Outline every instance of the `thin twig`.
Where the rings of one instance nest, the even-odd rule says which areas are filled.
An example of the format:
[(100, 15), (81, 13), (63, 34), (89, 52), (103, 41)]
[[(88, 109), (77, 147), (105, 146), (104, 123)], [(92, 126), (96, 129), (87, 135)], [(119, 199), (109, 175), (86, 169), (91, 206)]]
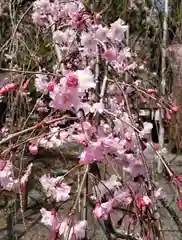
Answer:
[(80, 185), (80, 187), (78, 191), (76, 199), (72, 208), (70, 212), (71, 214), (75, 212), (77, 205), (79, 201), (80, 197), (84, 184), (87, 177), (87, 176), (89, 169), (89, 165), (86, 165), (85, 167), (85, 171), (81, 182)]
[(7, 72), (16, 73), (29, 74), (34, 75), (38, 74), (43, 75), (49, 75), (55, 77), (59, 77), (62, 75), (53, 73), (47, 72), (31, 71), (27, 71), (15, 69), (1, 68), (0, 67), (0, 71)]
[[(35, 125), (31, 127), (15, 133), (11, 134), (6, 138), (5, 138), (0, 141), (0, 145), (1, 145), (9, 141), (14, 138), (29, 132), (37, 128), (37, 125)], [(64, 117), (54, 119), (44, 123), (47, 125), (49, 125), (58, 121), (64, 120), (66, 119), (75, 120), (79, 118), (74, 117), (62, 116)], [(42, 125), (44, 122), (45, 121), (42, 121)]]

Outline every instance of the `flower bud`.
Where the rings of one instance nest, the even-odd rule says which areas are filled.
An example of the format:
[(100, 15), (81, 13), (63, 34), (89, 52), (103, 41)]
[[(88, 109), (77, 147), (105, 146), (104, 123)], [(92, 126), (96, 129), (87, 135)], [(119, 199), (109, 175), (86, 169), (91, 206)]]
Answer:
[(33, 144), (32, 143), (29, 147), (29, 150), (32, 155), (37, 155), (38, 153), (38, 149), (37, 145)]
[(30, 82), (29, 78), (23, 85), (23, 89), (26, 90), (28, 87)]
[(171, 108), (172, 111), (176, 113), (176, 111), (177, 113), (179, 109), (177, 105), (173, 104), (173, 106)]
[(160, 148), (156, 145), (153, 147), (154, 151), (158, 151), (159, 149)]
[(155, 89), (148, 89), (147, 88), (146, 93), (151, 94), (152, 94), (156, 93)]
[(85, 147), (88, 147), (88, 141), (87, 140), (83, 140), (79, 143), (81, 144)]
[(180, 182), (182, 183), (182, 176), (175, 176), (175, 179)]
[(52, 80), (50, 83), (49, 81), (47, 88), (48, 92), (52, 92), (54, 90), (54, 86), (55, 84)]
[(96, 14), (94, 18), (94, 21), (96, 25), (99, 25), (101, 21), (102, 16), (100, 14)]
[(67, 78), (67, 82), (66, 83), (68, 87), (72, 87), (76, 88), (78, 85), (78, 79), (74, 74), (70, 74)]
[(132, 135), (128, 132), (127, 131), (124, 135), (125, 140), (129, 142), (132, 140)]
[(182, 211), (182, 197), (179, 197), (176, 199), (179, 210)]

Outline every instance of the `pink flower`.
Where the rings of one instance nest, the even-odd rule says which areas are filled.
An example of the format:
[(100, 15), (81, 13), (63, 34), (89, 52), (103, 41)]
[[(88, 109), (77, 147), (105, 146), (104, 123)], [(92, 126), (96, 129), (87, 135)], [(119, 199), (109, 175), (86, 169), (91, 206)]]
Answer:
[(85, 220), (81, 221), (78, 222), (78, 223), (73, 226), (73, 230), (76, 237), (76, 239), (83, 239), (85, 236), (86, 229), (87, 225), (87, 221)]
[(127, 131), (124, 135), (124, 138), (127, 140), (125, 141), (131, 142), (132, 138), (132, 134), (128, 132)]
[(94, 103), (91, 107), (90, 105), (90, 112), (92, 113), (97, 112), (101, 114), (102, 112), (103, 114), (104, 108), (104, 104), (101, 102), (96, 102), (98, 103)]
[(147, 196), (138, 196), (136, 199), (136, 204), (139, 209), (141, 209), (147, 206), (150, 206), (152, 203), (151, 199)]
[(16, 89), (17, 85), (18, 84), (10, 83), (6, 85), (6, 87), (9, 91), (14, 90)]
[(161, 200), (159, 199), (164, 199), (165, 197), (165, 193), (164, 193), (162, 188), (160, 188), (156, 190), (155, 189), (154, 194), (155, 198)]
[(0, 95), (3, 95), (10, 92), (11, 91), (16, 89), (17, 88), (17, 84), (12, 83), (8, 83), (10, 84), (7, 84), (3, 87), (0, 89)]
[(45, 26), (47, 23), (47, 16), (45, 15), (41, 15), (40, 13), (35, 11), (34, 13), (33, 11), (32, 18), (33, 22), (38, 25), (41, 26)]
[(10, 191), (14, 188), (14, 185), (15, 183), (12, 177), (13, 170), (13, 166), (11, 162), (9, 161), (5, 161), (1, 160), (1, 164), (0, 177), (0, 184), (3, 189)]
[(124, 37), (124, 33), (128, 30), (128, 26), (124, 25), (123, 24), (122, 20), (120, 19), (118, 19), (118, 20), (111, 24), (111, 27), (109, 31), (107, 36), (112, 40), (114, 41), (116, 40), (121, 42), (122, 41)]
[(83, 164), (87, 164), (95, 161), (100, 160), (103, 158), (104, 150), (103, 144), (99, 141), (97, 142), (92, 142), (89, 146), (85, 148), (83, 152), (82, 152), (80, 156), (80, 160), (79, 163)]
[(13, 179), (13, 177), (11, 176), (7, 177), (6, 177), (2, 179), (1, 180), (1, 185), (3, 189), (9, 191), (13, 191), (17, 192), (19, 190), (20, 184), (19, 179)]
[(21, 179), (16, 178), (18, 179), (13, 178), (13, 166), (11, 162), (9, 161), (1, 161), (0, 179), (0, 184), (2, 188), (8, 191), (17, 191), (19, 189), (20, 185), (20, 183), (22, 184), (26, 183), (31, 172), (32, 164), (29, 164), (25, 173), (21, 178)]
[(56, 82), (52, 81), (48, 83), (47, 88), (48, 92), (50, 92), (54, 90), (54, 87), (55, 83)]
[(43, 175), (40, 179), (40, 181), (42, 185), (46, 192), (47, 197), (52, 197), (56, 202), (65, 201), (69, 199), (70, 198), (69, 194), (71, 190), (71, 187), (67, 185), (67, 184), (63, 182), (63, 178), (62, 177), (52, 178), (49, 176)]
[(27, 90), (29, 86), (30, 82), (30, 79), (28, 79), (23, 85), (23, 87), (22, 85), (23, 90)]
[(77, 91), (73, 91), (67, 90), (66, 91), (61, 93), (61, 92), (56, 94), (53, 99), (52, 103), (52, 107), (56, 109), (59, 109), (65, 111), (65, 110), (69, 110), (73, 107), (77, 107), (80, 103), (80, 99)]
[(70, 13), (71, 23), (73, 28), (76, 29), (83, 30), (86, 26), (87, 25), (86, 16), (81, 12), (77, 12), (79, 11), (72, 13)]
[(78, 79), (76, 75), (72, 73), (71, 73), (67, 76), (66, 81), (66, 85), (71, 88), (75, 88), (78, 87)]
[(37, 111), (40, 112), (48, 112), (48, 108), (47, 108), (45, 103), (40, 99), (39, 98), (36, 102)]
[(1, 160), (0, 162), (1, 166), (0, 175), (0, 186), (4, 189), (10, 191), (12, 190), (14, 186), (14, 182), (12, 176), (13, 166), (11, 162), (9, 161)]
[(117, 188), (121, 186), (121, 184), (118, 180), (116, 175), (113, 175), (110, 177), (111, 178), (105, 181), (102, 181), (97, 185), (92, 188), (93, 196), (92, 194), (91, 199), (96, 200), (101, 200), (101, 198), (105, 195), (103, 194), (109, 193), (109, 191), (115, 190)]
[(1, 166), (0, 164), (1, 167), (0, 172), (0, 178), (7, 177), (5, 176), (9, 176), (13, 173), (12, 172), (13, 167), (12, 162), (8, 161), (10, 160), (4, 161), (6, 160), (1, 160), (0, 162)]
[(103, 53), (103, 57), (108, 61), (112, 61), (116, 60), (117, 56), (117, 50), (113, 48), (111, 48), (107, 50)]
[(126, 47), (122, 49), (118, 54), (118, 56), (117, 61), (121, 64), (122, 64), (124, 60), (131, 57), (130, 49)]
[(153, 128), (153, 124), (149, 122), (145, 122), (143, 123), (144, 127), (142, 131), (141, 130), (142, 135), (149, 134), (150, 134)]
[(91, 33), (87, 32), (83, 32), (81, 36), (81, 43), (83, 47), (87, 49), (95, 52), (96, 51), (96, 47), (97, 43), (95, 39), (93, 37)]
[(60, 220), (57, 215), (58, 214), (53, 214), (52, 211), (48, 211), (44, 208), (40, 208), (42, 209), (40, 211), (42, 216), (41, 223), (42, 223), (48, 227), (51, 227), (52, 230), (56, 230), (56, 232), (59, 228), (60, 224)]
[(151, 94), (157, 93), (156, 92), (156, 90), (154, 89), (146, 89), (146, 93)]
[(38, 149), (37, 145), (32, 143), (33, 144), (29, 145), (29, 150), (32, 155), (37, 155), (38, 153)]
[(178, 208), (181, 212), (182, 210), (182, 197), (177, 197), (176, 201), (177, 201)]
[(3, 95), (9, 92), (9, 89), (6, 87), (2, 87), (0, 90), (0, 95)]
[(37, 74), (35, 80), (35, 85), (36, 91), (38, 91), (42, 93), (45, 92), (43, 93), (47, 93), (48, 81), (48, 80), (47, 76), (42, 74), (41, 76), (41, 74)]
[(156, 145), (153, 147), (154, 151), (158, 151), (159, 149), (160, 148)]
[(124, 169), (128, 172), (129, 172), (132, 177), (133, 178), (134, 178), (140, 175), (144, 176), (145, 174), (145, 170), (142, 162), (138, 160), (135, 160), (135, 159), (131, 162), (130, 162), (129, 166), (126, 168)]
[(79, 81), (79, 92), (84, 92), (91, 88), (95, 88), (96, 84), (95, 85), (94, 77), (90, 69), (88, 67), (83, 70), (77, 70), (75, 73)]
[(146, 240), (151, 240), (150, 233), (150, 231), (147, 232)]
[(96, 131), (96, 128), (91, 125), (90, 123), (85, 121), (84, 123), (83, 121), (83, 128), (84, 130), (87, 135), (87, 136), (91, 137)]
[(93, 209), (93, 214), (96, 218), (100, 219), (107, 220), (108, 217), (112, 210), (113, 210), (112, 207), (113, 200), (109, 200), (108, 202), (103, 203), (99, 204), (101, 203), (96, 203), (96, 206), (94, 210)]
[(83, 239), (85, 236), (85, 234), (87, 226), (87, 222), (86, 220), (80, 221), (74, 224), (69, 224), (72, 222), (68, 219), (70, 218), (64, 218), (61, 222), (59, 229), (59, 234), (64, 237), (63, 238), (68, 240), (77, 239)]
[(176, 111), (177, 113), (179, 109), (177, 105), (175, 104), (173, 104), (171, 108), (172, 111), (176, 113)]
[(181, 183), (182, 183), (182, 176), (175, 176), (175, 179)]
[(131, 204), (132, 200), (131, 194), (130, 194), (129, 190), (124, 190), (126, 191), (120, 190), (119, 190), (115, 192), (114, 195), (114, 201), (115, 199), (118, 203), (122, 203), (127, 206)]
[(101, 26), (103, 25), (99, 25), (97, 30), (95, 34), (97, 38), (101, 40), (102, 41), (106, 41), (107, 39), (108, 28), (106, 27)]
[(66, 201), (70, 198), (69, 194), (71, 190), (71, 187), (66, 184), (67, 183), (61, 182), (63, 183), (59, 183), (55, 188), (55, 190), (52, 190), (52, 195), (53, 199), (54, 199), (57, 201), (55, 202)]

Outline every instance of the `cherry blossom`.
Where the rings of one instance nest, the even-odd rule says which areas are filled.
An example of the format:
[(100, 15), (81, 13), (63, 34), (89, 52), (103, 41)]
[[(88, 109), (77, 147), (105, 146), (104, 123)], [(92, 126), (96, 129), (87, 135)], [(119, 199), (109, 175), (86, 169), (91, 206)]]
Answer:
[(177, 200), (177, 205), (180, 211), (182, 211), (182, 197), (177, 197), (176, 202)]
[(109, 29), (106, 27), (101, 26), (103, 25), (99, 25), (95, 33), (96, 38), (100, 39), (102, 41), (107, 41), (107, 37), (108, 31)]
[[(135, 112), (129, 109), (134, 106), (133, 96), (140, 95), (141, 101), (148, 102), (147, 95), (156, 96), (156, 90), (147, 85), (147, 90), (143, 89), (142, 80), (132, 81), (125, 81), (123, 76), (127, 72), (131, 73), (138, 69), (142, 70), (137, 61), (134, 61), (135, 56), (126, 45), (125, 37), (128, 28), (120, 18), (108, 26), (100, 13), (88, 12), (83, 1), (63, 1), (37, 0), (34, 4), (32, 17), (34, 22), (51, 30), (53, 45), (58, 60), (52, 69), (56, 75), (55, 80), (51, 75), (41, 74), (36, 75), (34, 84), (37, 92), (42, 93), (41, 101), (35, 106), (40, 117), (50, 109), (53, 118), (69, 113), (77, 117), (74, 122), (62, 120), (50, 125), (46, 123), (46, 134), (42, 134), (37, 142), (29, 144), (29, 150), (32, 155), (38, 154), (38, 147), (55, 150), (67, 147), (72, 151), (76, 145), (79, 160), (77, 167), (81, 169), (87, 167), (82, 164), (89, 165), (100, 168), (107, 166), (112, 169), (111, 178), (106, 174), (100, 178), (99, 174), (89, 173), (93, 179), (92, 183), (91, 201), (96, 204), (92, 214), (99, 220), (108, 220), (116, 211), (115, 207), (131, 208), (132, 216), (127, 212), (128, 219), (134, 219), (140, 210), (141, 220), (146, 209), (156, 204), (146, 195), (148, 175), (150, 175), (150, 160), (154, 159), (154, 154), (159, 152), (151, 143), (151, 132), (154, 125), (145, 121), (142, 127)], [(63, 217), (59, 216), (57, 211), (52, 212), (41, 208), (42, 222), (65, 239), (79, 239), (84, 238), (87, 225), (85, 220), (78, 222), (74, 214), (68, 213)], [(71, 187), (67, 185), (62, 177), (52, 177), (48, 175), (44, 175), (39, 179), (48, 197), (55, 202), (66, 201), (70, 198)], [(12, 170), (2, 170), (1, 185), (9, 189), (14, 188), (26, 182), (31, 170), (30, 165), (20, 181), (12, 177)], [(168, 122), (179, 109), (174, 103), (166, 103), (160, 99), (166, 110), (166, 118)], [(166, 197), (161, 188), (153, 189), (153, 196), (156, 201)], [(120, 170), (125, 173), (122, 184), (119, 180)], [(174, 184), (178, 187), (180, 179), (175, 178)], [(180, 208), (181, 202), (179, 197), (177, 201)], [(66, 129), (62, 129), (62, 125), (66, 125)], [(82, 194), (82, 188), (77, 194)], [(3, 89), (6, 94), (7, 89)]]
[(141, 209), (147, 206), (150, 206), (152, 203), (151, 199), (147, 196), (138, 196), (136, 200), (136, 204), (139, 209)]
[(81, 239), (85, 237), (86, 228), (87, 226), (87, 222), (86, 220), (80, 221), (73, 225), (69, 223), (71, 223), (68, 218), (64, 218), (60, 225), (59, 230), (59, 234), (65, 238), (63, 239), (66, 239), (71, 240), (73, 236), (73, 234), (76, 238), (77, 239)]
[(47, 91), (48, 83), (48, 79), (46, 75), (37, 74), (35, 80), (35, 84), (36, 90), (42, 93), (46, 93)]
[(117, 50), (115, 49), (109, 49), (105, 51), (103, 55), (103, 56), (107, 61), (111, 61), (116, 60), (117, 56)]
[(104, 104), (101, 102), (97, 103), (94, 103), (91, 107), (90, 105), (90, 110), (88, 110), (92, 113), (97, 112), (101, 114), (102, 112), (103, 114), (104, 108)]
[(32, 143), (29, 147), (29, 150), (32, 155), (37, 155), (38, 153), (38, 149), (37, 145)]
[(116, 189), (116, 188), (121, 186), (121, 184), (118, 180), (116, 175), (112, 175), (109, 180), (103, 181), (98, 184), (98, 185), (93, 187), (92, 192), (93, 190), (93, 196), (92, 194), (91, 199), (97, 200), (101, 200), (101, 198), (102, 198), (104, 194), (109, 193), (109, 191)]
[(56, 215), (51, 212), (53, 211), (48, 211), (44, 208), (41, 208), (40, 211), (42, 216), (41, 223), (42, 223), (48, 227), (50, 227), (52, 229), (57, 231), (59, 229), (60, 225), (60, 218), (59, 220), (57, 213)]
[(121, 19), (118, 19), (118, 20), (111, 24), (111, 27), (109, 31), (107, 36), (108, 36), (111, 40), (116, 41), (114, 40), (121, 41), (124, 39), (124, 33), (127, 31), (128, 27), (129, 26), (124, 25), (124, 24)]
[(148, 122), (144, 122), (143, 125), (144, 127), (142, 131), (141, 132), (143, 136), (146, 134), (150, 134), (153, 127), (153, 124)]
[(80, 156), (80, 160), (79, 163), (86, 164), (96, 161), (101, 161), (103, 157), (104, 151), (104, 147), (102, 143), (103, 142), (97, 141), (99, 142), (94, 142), (90, 143), (88, 147), (85, 148), (83, 152), (82, 152)]
[(77, 77), (74, 73), (70, 73), (70, 75), (69, 73), (66, 80), (66, 84), (68, 88), (74, 88), (78, 87), (78, 81), (79, 81)]
[(114, 196), (114, 200), (118, 201), (116, 202), (118, 203), (122, 203), (127, 206), (131, 204), (132, 200), (132, 197), (129, 191), (130, 190), (117, 190), (116, 192), (115, 190)]
[(94, 210), (93, 209), (93, 213), (95, 217), (100, 219), (107, 220), (109, 214), (111, 213), (112, 209), (112, 205), (113, 201), (111, 199), (110, 201), (103, 203), (99, 204), (101, 203), (96, 203), (96, 206)]
[(57, 202), (63, 201), (67, 201), (70, 197), (69, 195), (71, 190), (71, 187), (67, 185), (67, 184), (63, 182), (63, 178), (62, 177), (52, 178), (49, 176), (43, 175), (40, 179), (40, 183), (41, 183), (43, 187), (46, 192), (47, 197), (51, 197)]
[(47, 88), (48, 92), (50, 92), (54, 90), (54, 85), (55, 85), (54, 81), (52, 81), (48, 83)]
[(8, 83), (10, 84), (7, 84), (3, 87), (0, 89), (0, 95), (3, 95), (8, 93), (16, 89), (17, 88), (17, 84), (13, 83)]
[(32, 168), (33, 164), (32, 163), (28, 165), (27, 169), (24, 175), (19, 179), (20, 178), (15, 178), (13, 172), (13, 166), (12, 162), (8, 161), (5, 161), (1, 160), (0, 180), (0, 185), (4, 190), (11, 191), (18, 191), (20, 187), (20, 185), (24, 185), (28, 180), (28, 178), (31, 173)]
[(84, 47), (85, 48), (91, 51), (94, 51), (95, 53), (96, 49), (97, 41), (95, 39), (94, 40), (92, 35), (91, 33), (83, 32), (81, 38), (81, 43)]
[(83, 12), (79, 11), (77, 11), (69, 14), (71, 19), (71, 24), (74, 29), (77, 29), (84, 30), (86, 26), (88, 21), (86, 17)]
[(75, 73), (79, 81), (79, 83), (80, 91), (83, 92), (86, 90), (88, 90), (90, 88), (95, 88), (96, 85), (94, 81), (94, 77), (92, 73), (89, 68), (85, 68), (84, 70), (77, 70)]
[(80, 101), (78, 94), (79, 93), (75, 91), (74, 94), (72, 91), (68, 90), (62, 93), (57, 93), (54, 98), (52, 102), (52, 106), (56, 109), (59, 109), (65, 111), (63, 110), (68, 110), (72, 108), (73, 107), (78, 105)]
[(154, 195), (156, 199), (164, 199), (166, 196), (162, 188), (158, 188), (158, 189), (154, 191)]
[(175, 104), (173, 104), (171, 108), (173, 112), (176, 112), (174, 113), (178, 112), (179, 109), (177, 105)]
[(148, 89), (145, 91), (149, 94), (153, 94), (157, 91), (154, 89)]

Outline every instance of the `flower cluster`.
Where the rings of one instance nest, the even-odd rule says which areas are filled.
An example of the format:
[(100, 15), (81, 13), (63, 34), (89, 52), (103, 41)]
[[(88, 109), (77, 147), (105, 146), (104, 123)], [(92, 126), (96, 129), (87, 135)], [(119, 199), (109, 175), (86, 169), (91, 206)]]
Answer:
[(71, 189), (72, 188), (65, 183), (64, 184), (62, 177), (52, 178), (48, 176), (44, 175), (40, 178), (40, 181), (42, 185), (46, 192), (47, 197), (53, 196), (52, 197), (56, 202), (65, 201), (69, 199), (70, 198), (69, 194)]
[[(79, 1), (66, 2), (43, 0), (38, 0), (34, 2), (33, 22), (41, 26), (46, 27), (54, 25), (58, 27), (51, 27), (53, 40), (59, 64), (54, 67), (57, 77), (38, 74), (35, 79), (35, 90), (50, 98), (48, 103), (41, 99), (37, 104), (37, 110), (44, 113), (50, 108), (62, 112), (71, 111), (77, 117), (77, 121), (69, 125), (66, 129), (62, 129), (59, 124), (48, 126), (49, 134), (31, 143), (29, 150), (34, 155), (38, 154), (38, 148), (43, 147), (48, 149), (61, 147), (65, 144), (75, 142), (81, 150), (79, 159), (80, 166), (94, 163), (108, 165), (117, 169), (122, 168), (128, 179), (127, 184), (123, 184), (116, 175), (112, 175), (110, 179), (100, 182), (93, 186), (91, 200), (96, 202), (93, 214), (96, 218), (105, 220), (116, 213), (116, 209), (121, 206), (127, 209), (132, 207), (141, 210), (141, 215), (147, 213), (147, 208), (153, 208), (153, 201), (150, 196), (144, 194), (146, 188), (140, 183), (147, 181), (149, 172), (146, 168), (143, 158), (152, 159), (156, 150), (150, 145), (150, 135), (153, 127), (151, 123), (145, 122), (139, 129), (136, 123), (135, 116), (128, 108), (133, 103), (129, 101), (138, 86), (137, 82), (132, 85), (122, 85), (120, 79), (124, 80), (124, 74), (134, 71), (137, 67), (129, 48), (125, 45), (125, 38), (128, 28), (120, 18), (108, 27), (101, 21), (101, 17), (97, 13), (93, 16), (85, 11), (83, 3)], [(42, 222), (56, 231), (66, 239), (70, 239), (74, 236), (76, 240), (84, 237), (86, 226), (85, 220), (75, 224), (67, 218), (61, 219), (55, 214), (42, 208)], [(44, 174), (40, 179), (47, 196), (56, 202), (69, 200), (71, 188), (64, 182), (62, 177), (53, 178)], [(149, 88), (145, 93), (154, 97), (157, 91)], [(164, 197), (158, 189), (154, 195), (155, 200)], [(137, 216), (133, 213), (132, 218)]]
[(72, 239), (83, 239), (85, 236), (86, 229), (87, 225), (87, 223), (85, 220), (77, 222), (74, 218), (74, 222), (73, 219), (62, 216), (62, 217), (58, 215), (59, 214), (54, 211), (48, 211), (44, 208), (43, 207), (40, 211), (42, 216), (42, 218), (41, 222), (45, 225), (50, 228), (54, 231), (57, 232), (65, 239), (71, 240)]
[(31, 170), (33, 165), (32, 163), (28, 165), (27, 169), (23, 176), (20, 178), (16, 178), (14, 177), (13, 166), (12, 162), (11, 162), (8, 160), (1, 160), (0, 163), (0, 185), (3, 190), (19, 192), (20, 187), (23, 187), (26, 183), (28, 180), (29, 175), (31, 174)]
[[(66, 182), (67, 173), (64, 177), (53, 177), (47, 173), (39, 179), (47, 197), (52, 201), (54, 210), (50, 212), (44, 208), (41, 209), (42, 223), (51, 228), (55, 236), (51, 239), (56, 240), (56, 234), (60, 234), (63, 239), (81, 239), (85, 237), (87, 228), (87, 222), (85, 218), (81, 221), (76, 220), (75, 211), (84, 187), (86, 176), (91, 178), (90, 183), (92, 191), (87, 196), (94, 205), (93, 212), (94, 217), (100, 220), (112, 220), (118, 215), (118, 210), (125, 211), (124, 215), (128, 215), (130, 225), (138, 223), (144, 218), (153, 219), (152, 213), (155, 207), (156, 201), (165, 197), (161, 188), (153, 187), (151, 181), (151, 163), (156, 153), (159, 158), (159, 153), (164, 153), (157, 146), (153, 146), (150, 139), (153, 126), (150, 122), (140, 123), (134, 104), (139, 100), (146, 103), (149, 98), (158, 102), (158, 106), (166, 109), (166, 118), (168, 122), (178, 111), (178, 107), (173, 103), (158, 98), (157, 90), (149, 87), (144, 90), (141, 81), (129, 79), (129, 74), (133, 74), (136, 70), (141, 68), (136, 61), (135, 55), (130, 50), (126, 43), (126, 35), (128, 28), (120, 18), (109, 25), (105, 24), (100, 14), (88, 12), (81, 0), (66, 1), (54, 0), (36, 0), (33, 4), (33, 10), (32, 19), (34, 23), (50, 32), (58, 63), (52, 67), (54, 73), (48, 72), (45, 66), (37, 72), (33, 83), (37, 93), (34, 109), (30, 115), (35, 112), (39, 118), (39, 122), (29, 129), (38, 134), (28, 142), (31, 155), (39, 155), (39, 148), (52, 149), (62, 149), (73, 144), (79, 149), (77, 167), (84, 171), (82, 181), (77, 192), (74, 204), (67, 216), (60, 214), (58, 204), (62, 202), (69, 201), (72, 195), (71, 188)], [(8, 160), (0, 160), (0, 184), (2, 189), (17, 192), (19, 188), (25, 185), (31, 172), (32, 164), (28, 165), (27, 170), (21, 178), (14, 178), (13, 163)], [(27, 91), (31, 80), (27, 80), (21, 87), (13, 83), (5, 85), (0, 91), (1, 96), (18, 89), (22, 93)], [(110, 178), (105, 173), (103, 181), (100, 173), (103, 166), (109, 168)], [(7, 136), (7, 131), (5, 127), (1, 129), (1, 135)], [(181, 209), (181, 199), (177, 198), (178, 204)], [(96, 166), (99, 170), (92, 170)], [(179, 183), (174, 182), (178, 188)]]

